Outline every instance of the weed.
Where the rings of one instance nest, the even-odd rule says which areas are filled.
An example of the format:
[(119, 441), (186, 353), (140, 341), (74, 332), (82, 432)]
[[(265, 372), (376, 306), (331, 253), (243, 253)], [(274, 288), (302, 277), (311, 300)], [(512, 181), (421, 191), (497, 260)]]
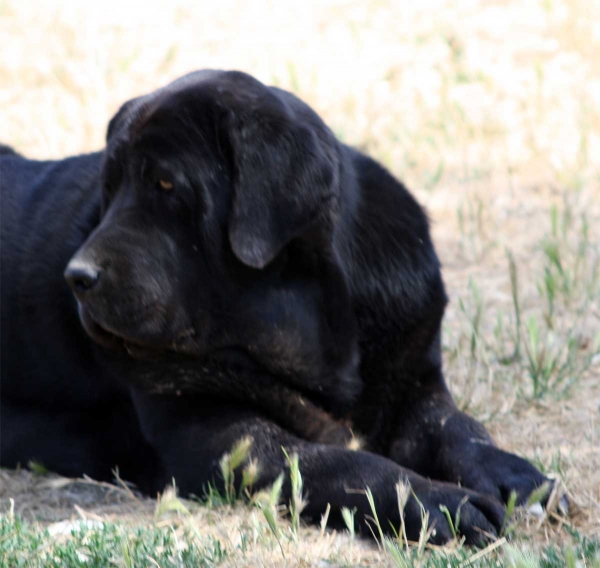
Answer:
[(355, 518), (356, 508), (351, 510), (345, 507), (341, 508), (341, 514), (344, 522), (350, 534), (351, 542), (353, 544), (355, 537)]
[(169, 487), (158, 497), (155, 509), (155, 518), (159, 519), (169, 512), (174, 512), (185, 515), (191, 515), (188, 509), (178, 497), (175, 483), (174, 480), (172, 486)]
[(510, 524), (510, 520), (515, 512), (518, 495), (516, 491), (511, 491), (507, 502), (504, 520), (501, 528), (500, 535), (506, 535), (511, 536), (515, 529)]
[(282, 489), (284, 481), (284, 475), (282, 472), (274, 482), (270, 489), (261, 491), (253, 495), (252, 502), (262, 512), (265, 519), (272, 534), (276, 540), (280, 548), (283, 558), (285, 555), (281, 541), (278, 519), (278, 505), (280, 502)]
[(469, 258), (475, 261), (480, 261), (490, 249), (492, 244), (487, 237), (485, 227), (487, 222), (485, 218), (486, 213), (484, 200), (480, 196), (469, 197), (457, 208), (457, 217), (460, 235), (460, 242), (461, 251)]
[(297, 540), (300, 523), (300, 516), (306, 504), (303, 498), (303, 483), (302, 476), (299, 469), (299, 464), (298, 455), (295, 453), (290, 457), (285, 449), (283, 451), (290, 471), (291, 493), (291, 498), (289, 506), (289, 510), (291, 515), (291, 528), (294, 539)]
[(476, 359), (478, 343), (481, 337), (480, 331), (483, 314), (483, 302), (480, 290), (473, 279), (469, 279), (468, 288), (471, 299), (468, 304), (459, 297), (459, 307), (461, 311), (467, 319), (470, 327), (470, 341), (469, 339), (471, 361)]
[(235, 489), (235, 474), (237, 469), (248, 459), (249, 453), (252, 443), (252, 437), (245, 437), (236, 443), (230, 452), (223, 455), (219, 463), (220, 471), (222, 476), (224, 487), (224, 499), (226, 503), (231, 504), (235, 502), (240, 496), (241, 492), (252, 485), (256, 480), (259, 471), (256, 462), (249, 463), (242, 473), (242, 481), (238, 494)]
[(508, 359), (502, 356), (501, 361), (506, 364), (517, 360), (520, 358), (521, 350), (521, 310), (519, 298), (518, 275), (517, 267), (513, 255), (508, 249), (506, 253), (509, 265), (509, 272), (511, 291), (511, 295), (514, 313), (514, 323), (515, 327), (513, 339), (514, 345), (514, 350), (512, 354)]
[(41, 463), (33, 460), (32, 460), (28, 462), (28, 467), (30, 471), (31, 471), (37, 475), (43, 475), (47, 474), (49, 470)]
[(449, 510), (445, 505), (441, 505), (440, 509), (444, 514), (446, 518), (452, 534), (454, 540), (458, 540), (459, 536), (461, 510), (464, 504), (468, 501), (468, 497), (465, 496), (458, 505), (456, 513), (453, 519)]

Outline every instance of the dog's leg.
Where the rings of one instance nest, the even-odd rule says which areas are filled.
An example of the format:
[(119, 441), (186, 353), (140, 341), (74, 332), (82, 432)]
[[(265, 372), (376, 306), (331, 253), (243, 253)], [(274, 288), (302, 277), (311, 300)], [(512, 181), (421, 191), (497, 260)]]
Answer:
[(410, 394), (398, 409), (397, 431), (389, 447), (389, 457), (400, 464), (410, 466), (436, 478), (451, 481), (506, 502), (513, 491), (517, 493), (519, 503), (523, 503), (532, 492), (547, 480), (538, 470), (524, 459), (498, 448), (482, 424), (456, 408), (439, 372), (434, 372), (429, 376), (420, 376), (420, 386), (412, 389)]
[[(141, 373), (138, 365), (137, 376), (144, 375), (144, 380), (137, 385), (143, 390), (152, 394), (171, 395), (178, 393), (183, 396), (204, 397), (218, 396), (232, 402), (248, 405), (268, 415), (271, 420), (304, 440), (335, 445), (348, 446), (359, 443), (348, 424), (335, 418), (301, 393), (288, 386), (278, 378), (268, 373), (237, 367), (230, 368), (206, 360), (201, 366), (194, 360), (185, 362), (181, 361), (174, 365), (172, 372), (167, 373), (162, 365), (158, 370), (151, 365), (145, 365), (146, 370)], [(169, 377), (167, 381), (161, 380), (164, 375)]]
[[(377, 449), (401, 465), (433, 478), (454, 482), (506, 502), (513, 491), (517, 493), (519, 503), (523, 503), (532, 492), (547, 480), (537, 469), (525, 460), (498, 448), (485, 428), (473, 418), (458, 410), (445, 383), (442, 371), (439, 332), (435, 332), (428, 347), (421, 345), (417, 348), (401, 349), (379, 356), (379, 362), (371, 365), (371, 371), (385, 378), (387, 391), (378, 391), (367, 384), (365, 391), (373, 393), (364, 406), (363, 413), (380, 404), (380, 423), (393, 426), (391, 430), (373, 430), (386, 445)], [(423, 333), (423, 326), (419, 331), (421, 339), (427, 335)]]
[[(258, 463), (260, 476), (253, 489), (269, 486), (283, 471), (286, 476), (282, 499), (287, 503), (292, 492), (283, 447), (290, 454), (297, 453), (308, 503), (304, 511), (305, 516), (317, 520), (331, 504), (331, 525), (343, 527), (340, 512), (343, 507), (357, 510), (355, 518), (359, 527), (369, 534), (365, 519), (372, 513), (364, 491), (371, 488), (382, 529), (389, 533), (391, 522), (397, 531), (400, 523), (396, 485), (399, 481), (410, 484), (412, 491), (403, 511), (408, 539), (417, 540), (421, 529), (421, 512), (419, 501), (429, 515), (429, 520), (434, 530), (431, 536), (433, 542), (442, 543), (453, 537), (439, 505), (446, 505), (453, 516), (460, 508), (462, 532), (470, 543), (480, 543), (485, 540), (483, 533), (495, 534), (502, 523), (504, 511), (501, 505), (492, 499), (450, 484), (429, 481), (383, 457), (367, 452), (353, 451), (340, 447), (307, 442), (292, 435), (247, 408), (207, 398), (153, 396), (133, 393), (144, 434), (162, 458), (165, 466), (165, 486), (173, 477), (182, 493), (202, 496), (209, 482), (223, 490), (219, 467), (220, 458), (241, 438), (248, 437), (252, 439), (250, 454)], [(241, 475), (236, 475), (236, 484), (240, 482)]]

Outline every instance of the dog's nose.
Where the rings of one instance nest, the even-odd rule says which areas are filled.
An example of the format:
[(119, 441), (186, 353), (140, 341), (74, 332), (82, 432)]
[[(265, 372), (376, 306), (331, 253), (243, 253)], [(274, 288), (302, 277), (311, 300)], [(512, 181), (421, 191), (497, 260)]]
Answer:
[(78, 260), (73, 260), (68, 265), (64, 274), (66, 280), (75, 293), (85, 293), (94, 287), (100, 278), (101, 269), (92, 263)]

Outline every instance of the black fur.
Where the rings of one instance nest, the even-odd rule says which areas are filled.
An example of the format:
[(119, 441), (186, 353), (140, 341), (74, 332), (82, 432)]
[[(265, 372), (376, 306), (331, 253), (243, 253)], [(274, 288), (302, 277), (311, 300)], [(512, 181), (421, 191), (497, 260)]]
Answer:
[[(218, 460), (242, 435), (253, 437), (252, 454), (262, 466), (259, 487), (271, 483), (286, 466), (281, 446), (298, 453), (309, 502), (305, 515), (317, 518), (330, 502), (337, 523), (340, 507), (356, 507), (360, 526), (369, 510), (365, 495), (348, 490), (372, 488), (383, 527), (399, 522), (395, 483), (406, 479), (435, 522), (434, 542), (445, 542), (451, 534), (439, 505), (446, 505), (453, 516), (465, 496), (460, 528), (470, 543), (484, 540), (479, 529), (494, 534), (503, 521), (503, 505), (512, 489), (523, 499), (545, 478), (524, 460), (499, 450), (481, 425), (457, 410), (446, 387), (441, 369), (440, 332), (446, 297), (425, 214), (406, 188), (372, 159), (338, 142), (319, 117), (296, 97), (238, 72), (202, 71), (187, 76), (155, 92), (126, 103), (110, 123), (105, 151), (52, 162), (32, 161), (0, 146), (0, 180), (2, 192), (2, 343), (1, 464), (11, 467), (35, 460), (64, 475), (111, 479), (112, 468), (150, 494), (160, 490), (174, 477), (183, 493), (201, 494), (208, 481), (219, 483)], [(404, 514), (409, 538), (417, 538), (421, 520), (417, 499), (410, 497)], [(352, 451), (343, 446), (351, 430), (365, 440), (364, 451)]]

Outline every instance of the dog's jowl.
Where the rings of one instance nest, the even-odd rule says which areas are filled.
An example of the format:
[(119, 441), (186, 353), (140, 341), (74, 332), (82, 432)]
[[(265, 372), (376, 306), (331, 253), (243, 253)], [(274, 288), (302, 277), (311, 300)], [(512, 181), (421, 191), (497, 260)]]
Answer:
[[(268, 485), (287, 467), (282, 447), (298, 454), (308, 499), (305, 516), (317, 519), (330, 503), (334, 525), (342, 507), (357, 508), (356, 521), (362, 527), (371, 509), (361, 489), (371, 488), (383, 528), (400, 523), (395, 485), (402, 480), (414, 490), (404, 510), (408, 538), (417, 539), (421, 528), (420, 502), (429, 513), (434, 543), (452, 538), (441, 504), (454, 516), (461, 505), (461, 530), (468, 542), (479, 543), (499, 531), (510, 492), (516, 491), (521, 502), (546, 479), (529, 463), (497, 448), (483, 427), (455, 407), (442, 375), (439, 332), (447, 299), (425, 214), (404, 186), (375, 161), (338, 141), (320, 118), (295, 96), (238, 72), (200, 71), (124, 104), (108, 126), (106, 148), (97, 153), (48, 162), (29, 160), (5, 146), (0, 147), (0, 181), (2, 193), (2, 327), (1, 466), (14, 467), (34, 460), (61, 474), (110, 480), (114, 468), (148, 494), (157, 492), (174, 477), (182, 493), (201, 495), (209, 482), (220, 485), (218, 460), (241, 437), (252, 437), (251, 454), (261, 464), (257, 488)], [(360, 451), (348, 448), (353, 435), (363, 443)]]

